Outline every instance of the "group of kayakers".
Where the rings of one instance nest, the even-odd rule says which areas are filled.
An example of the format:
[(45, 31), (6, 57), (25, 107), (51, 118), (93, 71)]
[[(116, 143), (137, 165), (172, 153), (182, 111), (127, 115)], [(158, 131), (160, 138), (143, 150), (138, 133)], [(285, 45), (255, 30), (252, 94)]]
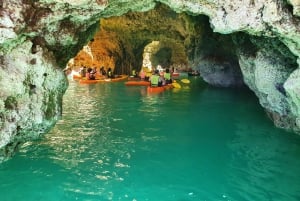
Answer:
[(133, 69), (130, 77), (136, 79), (134, 80), (150, 81), (152, 87), (157, 87), (166, 85), (172, 83), (171, 73), (168, 67), (167, 69), (159, 71), (158, 69), (155, 69), (150, 72), (145, 72), (145, 71), (143, 68), (139, 73), (134, 69)]
[(92, 67), (94, 68), (84, 66), (80, 68), (79, 73), (80, 74), (82, 78), (86, 78), (88, 80), (95, 80), (97, 76), (97, 74), (101, 77), (114, 78), (114, 76), (111, 68), (108, 68), (107, 73), (104, 67), (100, 67), (100, 72), (98, 73), (97, 68), (98, 67)]
[(151, 76), (149, 80), (151, 84), (152, 87), (158, 87), (166, 85), (173, 83), (172, 82), (171, 74), (168, 68), (165, 71), (160, 73), (159, 70), (154, 70), (154, 72)]
[(130, 77), (130, 79), (133, 79), (137, 81), (139, 80), (144, 81), (148, 81), (150, 82), (150, 86), (154, 87), (158, 87), (170, 84), (172, 84), (172, 73), (171, 73), (169, 68), (164, 69), (166, 70), (153, 69), (152, 71), (148, 71), (143, 68), (142, 68), (140, 72), (139, 72), (134, 69), (132, 71)]
[[(146, 70), (142, 68), (140, 72), (135, 71), (137, 70), (132, 70), (132, 73), (130, 77), (133, 77), (143, 81), (148, 81), (150, 82), (150, 86), (154, 87), (158, 87), (170, 84), (172, 84), (172, 72), (171, 74), (169, 67), (164, 70), (159, 71), (158, 69), (154, 69), (151, 71), (146, 71)], [(84, 66), (80, 68), (79, 73), (81, 77), (87, 80), (93, 80), (98, 79), (101, 77), (110, 78), (114, 78), (113, 72), (111, 68), (107, 68), (107, 72), (103, 66), (99, 68), (99, 71), (97, 71), (97, 67), (88, 67)]]

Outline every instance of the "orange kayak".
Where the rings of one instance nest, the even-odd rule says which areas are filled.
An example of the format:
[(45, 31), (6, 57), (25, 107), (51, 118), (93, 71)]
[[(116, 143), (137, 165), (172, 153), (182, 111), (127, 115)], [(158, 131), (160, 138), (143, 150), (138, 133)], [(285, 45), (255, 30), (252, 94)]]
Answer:
[(150, 93), (159, 93), (164, 91), (166, 89), (162, 86), (163, 87), (154, 87), (148, 86), (147, 88), (147, 92)]
[(129, 78), (128, 76), (128, 81), (140, 81), (142, 79), (139, 77), (134, 77), (130, 76)]
[(146, 81), (129, 81), (125, 82), (125, 85), (128, 86), (149, 86), (150, 84), (150, 82)]
[(84, 79), (80, 79), (79, 82), (81, 84), (94, 84), (98, 83), (111, 82), (117, 82), (126, 80), (128, 76), (126, 75), (122, 75), (120, 76), (115, 78), (101, 79), (90, 80)]
[[(80, 76), (82, 75), (74, 74), (73, 75), (73, 79), (76, 80), (81, 79), (85, 79), (87, 78)], [(96, 79), (103, 79), (106, 77), (98, 74), (94, 75), (96, 76)]]
[(159, 93), (165, 91), (163, 90), (172, 89), (173, 87), (173, 85), (171, 84), (167, 84), (169, 85), (166, 85), (158, 87), (154, 87), (148, 86), (147, 88), (147, 92), (150, 93)]
[(73, 74), (73, 79), (81, 79), (82, 78), (81, 75), (79, 75)]

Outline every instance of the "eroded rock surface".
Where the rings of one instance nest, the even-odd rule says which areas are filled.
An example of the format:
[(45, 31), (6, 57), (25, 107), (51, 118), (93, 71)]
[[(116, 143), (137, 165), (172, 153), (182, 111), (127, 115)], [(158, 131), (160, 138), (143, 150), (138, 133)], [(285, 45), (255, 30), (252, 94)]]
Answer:
[(143, 49), (153, 40), (159, 40), (164, 42), (161, 48), (169, 48), (177, 56), (170, 59), (176, 65), (184, 64), (195, 69), (201, 69), (204, 80), (216, 86), (235, 86), (245, 84), (249, 86), (259, 98), (260, 102), (277, 126), (293, 130), (297, 132), (300, 130), (300, 67), (300, 23), (299, 1), (295, 0), (282, 1), (272, 0), (261, 1), (255, 0), (233, 0), (229, 1), (219, 0), (162, 0), (158, 1), (150, 0), (35, 0), (2, 0), (0, 4), (0, 139), (1, 161), (11, 155), (20, 143), (29, 138), (38, 136), (48, 130), (60, 116), (62, 96), (67, 87), (67, 81), (62, 71), (69, 59), (75, 56), (80, 49), (94, 38), (95, 33), (100, 30), (99, 19), (107, 19), (100, 28), (114, 36), (112, 42), (115, 48), (110, 50), (114, 57), (113, 64), (119, 67), (118, 72), (129, 72), (128, 66), (141, 67)]

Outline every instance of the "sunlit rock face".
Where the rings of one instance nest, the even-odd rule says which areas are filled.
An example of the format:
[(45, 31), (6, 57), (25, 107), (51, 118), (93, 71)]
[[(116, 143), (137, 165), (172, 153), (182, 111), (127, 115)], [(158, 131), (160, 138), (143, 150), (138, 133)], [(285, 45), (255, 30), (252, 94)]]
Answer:
[[(153, 41), (160, 41), (161, 45), (153, 58), (154, 63), (162, 62), (164, 66), (178, 65), (185, 66), (200, 70), (204, 80), (215, 86), (239, 86), (245, 84), (255, 92), (264, 108), (277, 126), (296, 131), (300, 131), (300, 92), (299, 88), (300, 78), (300, 51), (299, 0), (280, 1), (234, 0), (229, 1), (217, 0), (162, 0), (158, 1), (150, 0), (35, 0), (2, 0), (0, 4), (0, 140), (1, 161), (11, 155), (21, 142), (47, 131), (60, 116), (62, 96), (68, 84), (62, 70), (70, 59), (87, 44), (91, 47), (91, 51), (100, 52), (107, 58), (104, 65), (112, 65), (117, 73), (128, 73), (132, 67), (141, 69), (144, 48)], [(93, 47), (96, 40), (105, 38), (109, 41), (100, 43), (106, 50)], [(102, 65), (96, 61), (102, 54), (93, 54), (93, 62), (88, 65)], [(164, 60), (161, 55), (165, 55), (170, 59)]]
[[(86, 50), (82, 49), (74, 59), (74, 66), (76, 69), (80, 66), (89, 66), (98, 67), (103, 66), (107, 68), (112, 67), (116, 73), (130, 73), (132, 69), (140, 70), (143, 66), (143, 56), (146, 46), (153, 41), (159, 42), (159, 46), (153, 49), (151, 59), (153, 67), (159, 65), (164, 68), (179, 67), (187, 68), (188, 64), (187, 51), (190, 39), (196, 34), (188, 26), (193, 25), (188, 15), (184, 14), (177, 14), (165, 5), (158, 4), (155, 8), (146, 12), (130, 12), (123, 15), (106, 19), (101, 19), (100, 24), (100, 30), (96, 33), (94, 37), (88, 44), (93, 56), (89, 55)], [(209, 24), (207, 19), (206, 24)]]

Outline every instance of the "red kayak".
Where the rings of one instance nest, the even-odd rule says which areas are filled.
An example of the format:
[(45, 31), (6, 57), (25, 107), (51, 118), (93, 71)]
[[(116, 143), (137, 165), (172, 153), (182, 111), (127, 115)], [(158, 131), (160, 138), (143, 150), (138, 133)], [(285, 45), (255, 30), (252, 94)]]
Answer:
[(179, 77), (180, 74), (178, 72), (174, 72), (173, 74), (172, 72), (172, 77)]

